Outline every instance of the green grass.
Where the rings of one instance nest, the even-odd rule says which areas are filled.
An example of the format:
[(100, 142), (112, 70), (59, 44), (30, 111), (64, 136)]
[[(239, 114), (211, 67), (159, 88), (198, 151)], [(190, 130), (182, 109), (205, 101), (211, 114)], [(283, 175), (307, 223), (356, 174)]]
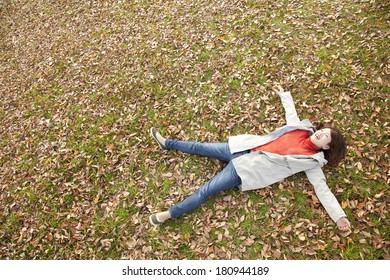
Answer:
[[(389, 259), (388, 243), (389, 239), (387, 202), (389, 130), (388, 105), (389, 83), (386, 70), (389, 43), (388, 4), (382, 1), (361, 2), (351, 1), (226, 1), (222, 3), (195, 3), (184, 1), (165, 1), (163, 6), (150, 1), (91, 4), (83, 1), (53, 2), (23, 1), (19, 2), (5, 1), (0, 10), (0, 92), (2, 99), (0, 106), (0, 233), (1, 259), (274, 259), (276, 250), (280, 251), (280, 259)], [(279, 99), (271, 94), (271, 87), (278, 82), (292, 92), (299, 116), (313, 120), (333, 120), (345, 134), (349, 153), (339, 169), (324, 168), (329, 186), (345, 209), (353, 226), (351, 235), (344, 238), (315, 197), (314, 191), (303, 174), (265, 189), (243, 193), (236, 189), (210, 199), (200, 208), (174, 221), (170, 221), (156, 229), (147, 224), (150, 213), (165, 209), (187, 197), (222, 168), (218, 161), (158, 150), (148, 131), (153, 125), (169, 138), (210, 142), (227, 141), (229, 136), (244, 133), (262, 134), (284, 124), (284, 114)]]

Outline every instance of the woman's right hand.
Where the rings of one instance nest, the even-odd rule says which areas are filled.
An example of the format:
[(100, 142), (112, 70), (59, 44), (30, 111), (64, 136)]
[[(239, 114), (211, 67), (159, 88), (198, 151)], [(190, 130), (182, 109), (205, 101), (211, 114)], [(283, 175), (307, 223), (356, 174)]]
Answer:
[(283, 93), (284, 91), (284, 89), (279, 85), (275, 86), (272, 88), (272, 89), (274, 93), (279, 95)]

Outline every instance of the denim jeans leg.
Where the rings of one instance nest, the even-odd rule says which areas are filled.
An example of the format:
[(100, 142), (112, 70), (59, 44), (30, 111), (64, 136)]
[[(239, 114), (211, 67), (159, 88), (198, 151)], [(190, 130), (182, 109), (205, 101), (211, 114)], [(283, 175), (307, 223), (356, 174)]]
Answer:
[(165, 145), (168, 149), (172, 149), (180, 151), (189, 154), (193, 154), (202, 156), (216, 159), (227, 162), (230, 161), (232, 155), (229, 147), (228, 143), (206, 143), (194, 142), (166, 139)]
[(188, 212), (197, 208), (206, 201), (209, 197), (218, 193), (238, 186), (241, 184), (241, 180), (236, 171), (234, 167), (232, 162), (228, 162), (230, 163), (218, 174), (193, 194), (182, 202), (170, 208), (169, 211), (172, 218), (176, 218)]

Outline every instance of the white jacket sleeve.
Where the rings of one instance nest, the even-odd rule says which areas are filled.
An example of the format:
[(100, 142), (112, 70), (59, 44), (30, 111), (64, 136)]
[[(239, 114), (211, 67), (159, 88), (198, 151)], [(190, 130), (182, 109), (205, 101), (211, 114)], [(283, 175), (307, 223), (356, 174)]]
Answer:
[(297, 114), (292, 96), (291, 96), (290, 92), (284, 92), (280, 94), (279, 94), (283, 106), (285, 110), (285, 114), (287, 125), (295, 125), (299, 123), (301, 121), (300, 120)]
[(314, 187), (315, 192), (321, 203), (329, 215), (335, 223), (342, 217), (346, 217), (345, 212), (344, 212), (336, 198), (327, 185), (323, 170), (319, 167), (314, 169), (306, 170), (305, 172), (310, 182)]

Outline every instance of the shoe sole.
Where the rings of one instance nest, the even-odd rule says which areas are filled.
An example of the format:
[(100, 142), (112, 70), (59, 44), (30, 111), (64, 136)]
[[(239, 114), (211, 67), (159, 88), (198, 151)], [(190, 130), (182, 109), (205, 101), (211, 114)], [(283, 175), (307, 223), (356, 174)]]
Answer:
[(158, 221), (156, 217), (156, 214), (153, 214), (149, 216), (149, 221), (151, 225), (156, 226), (160, 225), (162, 223), (158, 222)]

